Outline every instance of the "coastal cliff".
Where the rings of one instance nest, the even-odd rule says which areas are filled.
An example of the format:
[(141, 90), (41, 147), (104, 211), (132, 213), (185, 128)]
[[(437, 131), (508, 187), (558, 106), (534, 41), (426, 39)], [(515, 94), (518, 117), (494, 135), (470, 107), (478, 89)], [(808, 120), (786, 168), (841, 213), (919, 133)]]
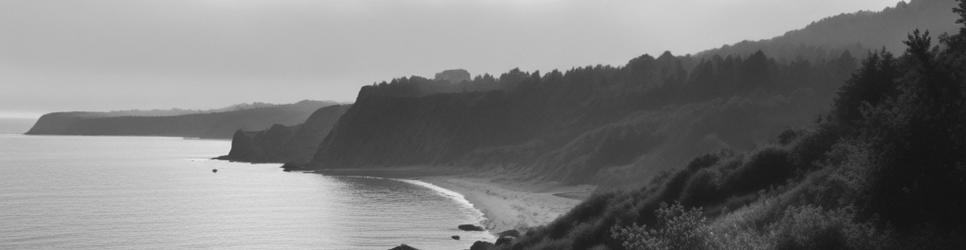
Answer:
[(319, 144), (328, 133), (339, 118), (349, 109), (350, 105), (336, 105), (317, 109), (304, 123), (292, 126), (274, 125), (268, 129), (259, 131), (246, 131), (238, 130), (233, 134), (231, 149), (228, 155), (219, 157), (217, 159), (259, 163), (270, 163), (306, 162), (311, 159)]
[(219, 110), (177, 115), (147, 115), (129, 112), (61, 112), (44, 114), (26, 134), (31, 135), (120, 135), (143, 136), (166, 136), (200, 138), (226, 139), (231, 137), (236, 130), (258, 130), (267, 128), (274, 124), (279, 124), (290, 126), (302, 123), (313, 112), (322, 107), (336, 105), (332, 102), (312, 101), (302, 101), (294, 104), (274, 105), (261, 105), (231, 110)]

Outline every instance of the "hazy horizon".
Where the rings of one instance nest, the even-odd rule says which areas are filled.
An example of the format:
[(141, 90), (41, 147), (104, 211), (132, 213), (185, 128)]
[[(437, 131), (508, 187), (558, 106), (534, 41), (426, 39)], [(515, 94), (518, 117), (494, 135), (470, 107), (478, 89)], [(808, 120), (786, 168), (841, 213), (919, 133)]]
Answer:
[(880, 10), (900, 2), (894, 0), (820, 1), (762, 0), (612, 1), (590, 2), (559, 0), (479, 0), (455, 3), (433, 0), (424, 0), (401, 3), (393, 1), (284, 1), (248, 0), (160, 1), (50, 1), (0, 1), (0, 117), (35, 117), (47, 112), (80, 110), (97, 111), (137, 109), (208, 109), (249, 102), (290, 103), (306, 99), (352, 102), (360, 86), (397, 77), (413, 75), (430, 76), (444, 69), (463, 68), (474, 74), (498, 74), (512, 68), (543, 71), (598, 64), (621, 65), (635, 56), (671, 51), (679, 56), (745, 40), (769, 39), (827, 16), (863, 10)]

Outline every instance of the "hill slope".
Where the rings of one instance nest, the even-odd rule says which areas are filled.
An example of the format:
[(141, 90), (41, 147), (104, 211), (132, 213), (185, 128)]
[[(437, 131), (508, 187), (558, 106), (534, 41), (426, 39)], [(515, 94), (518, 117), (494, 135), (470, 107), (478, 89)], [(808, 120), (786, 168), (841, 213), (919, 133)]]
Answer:
[(746, 152), (722, 151), (697, 157), (678, 170), (667, 172), (640, 189), (600, 194), (587, 200), (549, 225), (531, 231), (513, 243), (501, 245), (498, 249), (966, 249), (966, 153), (966, 63), (966, 1), (959, 1), (960, 31), (936, 45), (927, 33), (914, 32), (906, 41), (907, 51), (898, 58), (887, 52), (876, 53), (839, 89), (831, 110), (819, 121), (803, 129), (786, 130), (774, 142)]
[(893, 53), (902, 53), (905, 47), (901, 42), (913, 29), (930, 30), (937, 36), (946, 32), (955, 32), (958, 27), (955, 23), (957, 16), (950, 11), (955, 5), (955, 0), (913, 0), (908, 3), (901, 2), (895, 6), (874, 12), (868, 11), (837, 15), (814, 22), (801, 29), (790, 31), (783, 35), (775, 38), (757, 41), (745, 41), (698, 53), (697, 57), (736, 55), (748, 55), (760, 50), (776, 58), (783, 60), (793, 60), (799, 57), (812, 60), (837, 54), (842, 50), (849, 50), (856, 55), (864, 55), (867, 49), (878, 50), (882, 47)]

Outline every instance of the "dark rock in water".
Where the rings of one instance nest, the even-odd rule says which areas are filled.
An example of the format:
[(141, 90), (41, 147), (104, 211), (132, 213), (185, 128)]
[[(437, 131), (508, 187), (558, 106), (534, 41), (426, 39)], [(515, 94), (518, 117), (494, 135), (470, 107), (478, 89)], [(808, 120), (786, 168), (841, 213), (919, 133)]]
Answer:
[(451, 238), (455, 240), (460, 240), (460, 236), (456, 235), (451, 236)]
[(517, 237), (507, 236), (503, 236), (498, 239), (495, 244), (496, 245), (498, 246), (512, 243), (512, 241)]
[(213, 174), (214, 173), (217, 173), (218, 171), (218, 169), (212, 169)]
[(498, 233), (498, 237), (512, 236), (510, 237), (520, 237), (521, 233), (519, 231), (510, 229), (512, 230), (509, 230)]
[(405, 244), (402, 244), (398, 246), (390, 249), (388, 250), (419, 250), (416, 248), (412, 247)]
[(484, 228), (480, 226), (469, 224), (463, 224), (458, 226), (459, 229), (465, 231), (484, 231)]
[(283, 164), (281, 167), (285, 172), (294, 171), (304, 170), (304, 167), (300, 164), (292, 162), (290, 162)]
[(496, 246), (492, 243), (483, 241), (476, 241), (470, 248), (470, 250), (486, 250), (490, 248)]

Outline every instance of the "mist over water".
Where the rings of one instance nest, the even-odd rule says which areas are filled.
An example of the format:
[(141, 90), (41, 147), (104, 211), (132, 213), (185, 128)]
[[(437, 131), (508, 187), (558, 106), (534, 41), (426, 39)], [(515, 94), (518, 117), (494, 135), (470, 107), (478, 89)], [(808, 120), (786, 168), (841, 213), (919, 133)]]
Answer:
[[(466, 249), (477, 239), (492, 240), (492, 236), (483, 232), (462, 232), (455, 229), (458, 224), (480, 222), (482, 215), (456, 196), (415, 183), (387, 179), (354, 177), (332, 177), (313, 174), (282, 172), (276, 164), (244, 164), (207, 160), (228, 150), (229, 141), (150, 137), (89, 137), (0, 135), (0, 222), (0, 249), (183, 249), (187, 248), (254, 249), (386, 249), (404, 243), (424, 249)], [(451, 240), (450, 235), (461, 235), (462, 241)]]
[(4, 118), (0, 117), (0, 135), (5, 134), (22, 134), (28, 131), (33, 123), (37, 120), (33, 118)]

